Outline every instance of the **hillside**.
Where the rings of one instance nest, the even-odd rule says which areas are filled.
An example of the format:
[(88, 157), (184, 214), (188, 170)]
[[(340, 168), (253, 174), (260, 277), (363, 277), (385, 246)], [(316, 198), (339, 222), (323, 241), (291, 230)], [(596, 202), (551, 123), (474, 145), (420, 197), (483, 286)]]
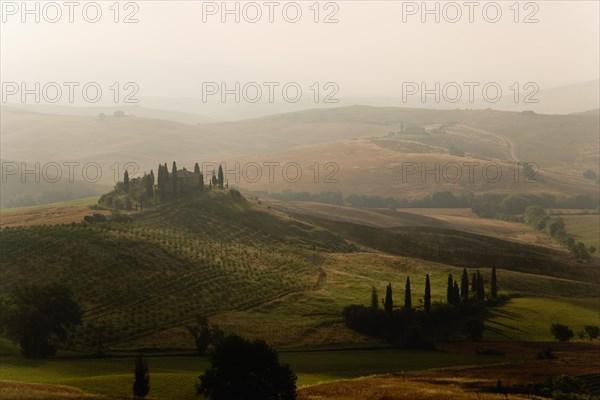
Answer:
[[(11, 107), (2, 107), (2, 158), (38, 162), (93, 162), (102, 165), (102, 182), (110, 186), (115, 184), (115, 164), (136, 163), (138, 174), (156, 167), (156, 160), (176, 159), (190, 166), (195, 162), (225, 162), (229, 182), (244, 188), (274, 192), (290, 189), (317, 192), (324, 190), (340, 191), (344, 194), (373, 194), (398, 197), (412, 197), (435, 191), (512, 192), (542, 192), (560, 194), (597, 193), (597, 184), (581, 176), (588, 169), (598, 172), (598, 113), (548, 115), (488, 110), (435, 110), (381, 107), (352, 106), (337, 108), (308, 110), (247, 120), (194, 125), (135, 116), (106, 118), (42, 114)], [(535, 181), (527, 180), (517, 162), (535, 163)], [(302, 177), (296, 182), (293, 168), (284, 178), (283, 166), (294, 161), (301, 167)], [(437, 180), (433, 175), (421, 176), (421, 170), (439, 168)], [(265, 163), (276, 163), (275, 176), (272, 181)], [(408, 164), (419, 168), (406, 176)], [(453, 148), (465, 152), (464, 157), (451, 152)], [(258, 163), (260, 170), (255, 172), (254, 162)], [(471, 179), (470, 164), (475, 168)], [(563, 145), (565, 136), (570, 146)], [(494, 178), (499, 169), (501, 176)]]
[[(593, 264), (577, 264), (565, 252), (496, 238), (439, 227), (413, 226), (418, 221), (432, 221), (436, 219), (413, 214), (404, 226), (384, 228), (321, 218), (305, 214), (289, 215), (235, 195), (235, 191), (213, 191), (195, 198), (166, 204), (140, 214), (132, 213), (130, 222), (77, 223), (1, 229), (1, 247), (0, 294), (6, 294), (13, 286), (26, 282), (65, 282), (85, 308), (85, 321), (111, 325), (111, 345), (124, 347), (189, 347), (191, 341), (183, 326), (200, 314), (208, 315), (227, 330), (255, 337), (263, 337), (280, 346), (340, 343), (362, 343), (369, 340), (346, 329), (341, 321), (340, 311), (347, 304), (367, 301), (371, 285), (383, 286), (388, 281), (398, 282), (407, 274), (415, 275), (415, 294), (422, 290), (418, 277), (430, 272), (436, 298), (442, 300), (447, 273), (459, 274), (463, 266), (489, 272), (490, 261), (502, 270), (503, 290), (538, 297), (579, 298), (584, 303), (569, 303), (568, 308), (583, 317), (597, 287), (599, 269)], [(81, 329), (74, 341), (81, 346), (89, 341), (89, 331)], [(382, 218), (403, 218), (399, 216), (381, 214)], [(511, 334), (501, 328), (498, 334)], [(283, 322), (287, 330), (279, 329)]]

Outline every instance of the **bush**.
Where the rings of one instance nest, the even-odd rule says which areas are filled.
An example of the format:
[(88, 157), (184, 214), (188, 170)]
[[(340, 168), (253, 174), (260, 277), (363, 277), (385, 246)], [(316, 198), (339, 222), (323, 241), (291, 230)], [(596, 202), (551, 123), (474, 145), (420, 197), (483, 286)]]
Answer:
[(262, 341), (248, 341), (237, 335), (230, 335), (223, 340), (209, 357), (211, 365), (200, 378), (200, 383), (196, 385), (197, 394), (206, 396), (209, 400), (296, 400), (296, 376), (287, 365), (280, 364), (277, 352)]
[(551, 332), (552, 334), (557, 340), (562, 341), (569, 341), (574, 335), (573, 331), (566, 325), (561, 324), (557, 323), (553, 323), (551, 327)]

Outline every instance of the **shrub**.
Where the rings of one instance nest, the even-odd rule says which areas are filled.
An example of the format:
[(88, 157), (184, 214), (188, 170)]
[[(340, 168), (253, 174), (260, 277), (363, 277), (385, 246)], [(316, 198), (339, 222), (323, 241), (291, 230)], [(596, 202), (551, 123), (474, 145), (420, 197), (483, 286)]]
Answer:
[(569, 341), (574, 335), (573, 331), (566, 325), (561, 324), (557, 323), (553, 323), (551, 327), (551, 332), (554, 337), (559, 341)]

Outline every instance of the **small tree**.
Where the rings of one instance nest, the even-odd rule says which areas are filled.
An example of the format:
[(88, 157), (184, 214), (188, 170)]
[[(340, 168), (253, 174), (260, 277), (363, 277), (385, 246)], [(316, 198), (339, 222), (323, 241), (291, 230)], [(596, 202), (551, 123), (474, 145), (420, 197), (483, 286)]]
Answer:
[(597, 326), (587, 325), (583, 328), (588, 337), (590, 341), (597, 339), (600, 335), (600, 327)]
[(460, 303), (460, 292), (458, 284), (455, 280), (454, 282), (453, 289), (453, 304), (457, 305), (458, 304)]
[(454, 304), (454, 284), (453, 286), (454, 281), (451, 273), (448, 275), (447, 286), (447, 302), (450, 304)]
[(431, 309), (431, 294), (430, 281), (429, 274), (427, 274), (426, 279), (425, 287), (424, 302), (424, 309), (426, 313), (429, 313)]
[(218, 185), (220, 189), (223, 189), (224, 187), (224, 177), (223, 170), (221, 165), (219, 165), (218, 172)]
[(125, 170), (124, 174), (123, 189), (125, 193), (129, 193), (130, 184), (129, 175), (127, 170)]
[(393, 311), (393, 295), (391, 283), (389, 283), (386, 289), (386, 293), (384, 305), (384, 309), (386, 313), (391, 314)]
[(371, 306), (373, 309), (377, 309), (379, 306), (379, 302), (377, 290), (375, 286), (372, 286), (371, 295)]
[(52, 356), (56, 353), (57, 345), (66, 342), (69, 330), (75, 326), (81, 324), (82, 311), (78, 303), (73, 300), (71, 290), (62, 285), (51, 284), (44, 286), (33, 285), (27, 286), (22, 286), (15, 288), (11, 296), (3, 303), (0, 315), (3, 329), (8, 337), (19, 342), (23, 354), (27, 357), (47, 357)]
[(405, 297), (404, 306), (406, 310), (411, 310), (412, 308), (412, 300), (410, 283), (410, 279), (411, 278), (407, 277), (406, 284), (405, 293)]
[(138, 355), (135, 360), (135, 378), (133, 386), (133, 393), (134, 397), (139, 398), (143, 398), (149, 393), (150, 389), (150, 380), (149, 373), (148, 364), (142, 355)]
[(463, 303), (464, 302), (468, 301), (469, 295), (469, 281), (467, 271), (464, 267), (463, 272), (461, 279), (461, 284), (460, 291), (461, 289), (460, 295), (462, 299)]
[(573, 331), (566, 325), (557, 323), (553, 323), (551, 326), (551, 332), (554, 337), (559, 341), (569, 341), (574, 335)]

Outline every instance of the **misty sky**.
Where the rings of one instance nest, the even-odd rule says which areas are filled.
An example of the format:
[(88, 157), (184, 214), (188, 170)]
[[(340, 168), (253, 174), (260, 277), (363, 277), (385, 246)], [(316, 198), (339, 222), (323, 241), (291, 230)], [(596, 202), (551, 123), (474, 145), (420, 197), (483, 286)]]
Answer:
[[(468, 7), (461, 7), (462, 19), (453, 25), (442, 18), (440, 23), (435, 23), (431, 14), (423, 24), (419, 11), (402, 22), (404, 2), (337, 1), (337, 23), (313, 23), (314, 13), (309, 8), (313, 2), (300, 2), (303, 15), (297, 24), (288, 23), (282, 18), (281, 4), (274, 12), (275, 23), (268, 23), (267, 7), (262, 6), (263, 18), (257, 23), (229, 21), (221, 24), (220, 14), (209, 16), (206, 23), (202, 22), (203, 1), (138, 1), (137, 24), (114, 23), (110, 2), (100, 2), (103, 14), (99, 23), (84, 22), (80, 9), (74, 12), (75, 23), (68, 23), (67, 8), (62, 8), (63, 16), (59, 23), (34, 22), (32, 15), (25, 24), (20, 21), (21, 14), (4, 16), (1, 31), (1, 81), (21, 81), (138, 82), (142, 96), (199, 97), (202, 82), (296, 81), (305, 84), (334, 81), (340, 86), (340, 96), (398, 96), (402, 81), (458, 81), (536, 82), (543, 88), (596, 79), (599, 71), (599, 1), (537, 1), (537, 23), (515, 23), (510, 1), (499, 2), (503, 15), (495, 25), (484, 20), (481, 9), (487, 2), (480, 2), (473, 14), (475, 23), (468, 23)], [(535, 8), (523, 9), (526, 2), (521, 2), (519, 19), (524, 19)], [(321, 9), (320, 20), (336, 8), (329, 6), (327, 10)], [(120, 19), (133, 9), (121, 10)]]

